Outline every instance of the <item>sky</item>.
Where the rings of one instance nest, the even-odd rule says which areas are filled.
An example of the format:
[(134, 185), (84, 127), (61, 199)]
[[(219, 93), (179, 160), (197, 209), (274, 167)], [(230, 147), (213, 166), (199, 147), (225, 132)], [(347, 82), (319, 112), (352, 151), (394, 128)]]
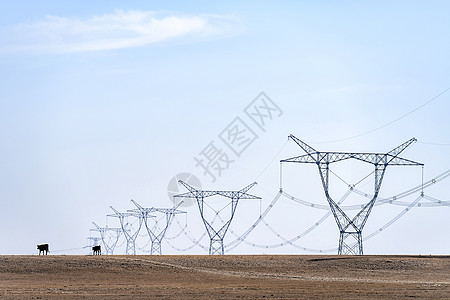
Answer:
[[(418, 139), (401, 156), (424, 164), (423, 177), (426, 182), (450, 169), (449, 146), (450, 75), (449, 3), (444, 1), (283, 1), (264, 3), (257, 1), (210, 2), (206, 1), (86, 1), (70, 2), (43, 0), (39, 1), (3, 1), (0, 5), (0, 138), (0, 198), (3, 213), (0, 222), (0, 254), (37, 254), (36, 244), (49, 242), (51, 254), (87, 254), (88, 237), (99, 236), (93, 229), (93, 221), (102, 226), (119, 227), (119, 219), (105, 216), (113, 213), (110, 205), (122, 212), (134, 208), (131, 198), (145, 207), (171, 208), (174, 204), (172, 194), (187, 192), (183, 187), (175, 185), (176, 179), (185, 178), (207, 190), (239, 190), (253, 182), (259, 183), (248, 192), (262, 200), (241, 200), (224, 241), (227, 245), (253, 225), (279, 191), (281, 173), (284, 192), (312, 203), (327, 205), (317, 168), (300, 164), (285, 164), (280, 172), (279, 160), (304, 154), (288, 136), (292, 134), (320, 151), (371, 152), (385, 153), (413, 137)], [(445, 230), (450, 224), (448, 206), (426, 206), (412, 208), (384, 231), (363, 243), (366, 254), (448, 254), (450, 242)], [(301, 234), (325, 215), (327, 210), (312, 209), (282, 195), (272, 209), (243, 243), (226, 252), (252, 254), (268, 253), (313, 254), (293, 246), (258, 248), (250, 244), (273, 245)], [(176, 217), (169, 229), (162, 249), (165, 254), (207, 254), (208, 238), (204, 237), (198, 245), (182, 252), (205, 232), (196, 203), (187, 201), (181, 207), (186, 213)], [(380, 190), (380, 197), (387, 198), (422, 184), (422, 167), (389, 167)], [(330, 215), (309, 233), (295, 243), (311, 250), (337, 248), (339, 230)], [(354, 184), (371, 172), (370, 166), (349, 162), (337, 168), (331, 183), (334, 198), (339, 199), (348, 189), (345, 183)], [(382, 227), (404, 210), (406, 206), (386, 204), (375, 206), (363, 231), (367, 235)], [(426, 189), (424, 194), (443, 201), (450, 200), (447, 179)], [(209, 217), (214, 218), (214, 209), (230, 214), (229, 200), (217, 197), (208, 201)], [(140, 254), (149, 250), (148, 237), (143, 226), (136, 245)], [(373, 180), (372, 176), (360, 184), (367, 194), (373, 193)], [(368, 201), (353, 194), (344, 204), (360, 204)], [(401, 200), (410, 204), (419, 196), (419, 192)], [(123, 236), (115, 254), (124, 254)]]

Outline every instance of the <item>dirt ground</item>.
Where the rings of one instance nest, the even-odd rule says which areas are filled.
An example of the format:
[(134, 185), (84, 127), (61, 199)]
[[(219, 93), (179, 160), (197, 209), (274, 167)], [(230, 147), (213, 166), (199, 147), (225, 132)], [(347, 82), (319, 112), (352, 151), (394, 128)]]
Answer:
[(319, 299), (324, 298), (369, 299), (380, 298), (387, 299), (413, 297), (421, 299), (450, 299), (450, 256), (287, 256), (283, 255), (237, 256), (233, 255), (219, 256), (49, 256), (0, 256), (0, 299), (84, 299), (88, 298), (103, 299), (255, 299)]

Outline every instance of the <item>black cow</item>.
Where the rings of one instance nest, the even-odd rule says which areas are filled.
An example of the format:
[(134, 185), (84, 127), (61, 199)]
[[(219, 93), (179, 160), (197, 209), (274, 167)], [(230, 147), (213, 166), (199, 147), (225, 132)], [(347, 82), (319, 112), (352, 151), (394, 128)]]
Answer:
[(92, 247), (93, 255), (101, 255), (101, 247), (99, 244), (98, 246), (94, 246)]
[(44, 256), (44, 254), (47, 255), (49, 251), (49, 245), (47, 244), (39, 244), (41, 245), (37, 245), (37, 249), (39, 250), (39, 254), (40, 256), (42, 251)]

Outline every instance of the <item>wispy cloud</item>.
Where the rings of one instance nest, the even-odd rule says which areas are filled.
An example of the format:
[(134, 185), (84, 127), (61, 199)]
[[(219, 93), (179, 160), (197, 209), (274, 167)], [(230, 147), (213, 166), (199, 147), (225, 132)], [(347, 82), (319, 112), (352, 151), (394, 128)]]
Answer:
[(226, 15), (183, 15), (162, 13), (151, 11), (141, 11), (137, 10), (129, 11), (118, 10), (113, 13), (96, 16), (88, 19), (69, 18), (56, 16), (46, 16), (44, 20), (32, 23), (20, 24), (0, 29), (0, 52), (5, 53), (16, 52), (49, 53), (65, 53), (116, 49), (138, 47), (176, 38), (189, 37), (197, 39), (228, 34), (237, 27), (238, 21), (234, 16)]

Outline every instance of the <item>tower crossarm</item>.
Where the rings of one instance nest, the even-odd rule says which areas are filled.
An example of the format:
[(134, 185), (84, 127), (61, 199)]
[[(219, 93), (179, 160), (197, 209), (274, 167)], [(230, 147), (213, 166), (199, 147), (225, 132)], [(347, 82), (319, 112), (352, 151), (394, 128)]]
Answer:
[(188, 191), (189, 192), (181, 194), (175, 195), (174, 196), (174, 197), (187, 198), (209, 197), (217, 194), (217, 191), (210, 191), (198, 190), (181, 180), (177, 181), (184, 186)]
[(177, 214), (186, 213), (185, 211), (177, 210), (177, 209), (183, 202), (184, 201), (180, 201), (179, 203), (175, 205), (171, 208), (152, 208), (154, 211), (166, 214)]
[(137, 209), (130, 209), (126, 211), (132, 216), (136, 216), (147, 218), (156, 218), (156, 216), (154, 215), (150, 215), (148, 210), (144, 209), (143, 210)]
[(107, 228), (102, 228), (106, 230), (104, 231), (109, 231), (122, 232), (122, 230), (123, 229), (119, 228), (105, 227)]
[(140, 217), (138, 218), (142, 217), (141, 213), (139, 213), (135, 211), (131, 211), (124, 213), (122, 213), (118, 211), (111, 206), (110, 207), (115, 213), (116, 214), (112, 214), (106, 215), (112, 217), (124, 218), (129, 216)]
[(249, 190), (258, 183), (256, 182), (254, 182), (250, 184), (239, 191), (239, 193), (245, 193)]
[(130, 201), (141, 211), (145, 209), (134, 200), (132, 199)]
[(93, 228), (88, 230), (93, 231), (94, 231), (102, 233), (102, 232), (113, 231), (122, 231), (122, 229), (120, 228), (105, 227), (103, 228)]
[(402, 166), (411, 165), (416, 166), (424, 164), (410, 160), (398, 157), (404, 150), (417, 140), (416, 138), (412, 138), (390, 151), (386, 153), (354, 153), (354, 158), (362, 161), (376, 165), (378, 164), (391, 165), (400, 165)]
[(101, 227), (94, 222), (92, 222), (96, 228), (90, 229), (90, 231), (106, 232), (109, 231), (122, 231), (122, 229), (121, 228), (105, 227)]
[(388, 152), (387, 154), (392, 156), (395, 157), (396, 157), (408, 147), (413, 143), (417, 141), (417, 139), (413, 137), (399, 146)]
[(190, 186), (184, 182), (180, 180), (179, 183), (186, 187), (190, 191), (182, 194), (174, 195), (174, 197), (187, 198), (200, 198), (198, 197), (205, 198), (210, 197), (215, 195), (219, 195), (225, 197), (233, 199), (239, 198), (240, 199), (260, 199), (262, 198), (246, 193), (246, 192), (258, 183), (255, 182), (238, 191), (214, 191), (202, 190), (198, 190)]
[(299, 146), (309, 155), (313, 153), (314, 153), (318, 152), (313, 148), (301, 140), (295, 137), (294, 135), (290, 134), (288, 138), (292, 139), (295, 143)]
[(107, 215), (109, 216), (113, 216), (118, 217), (116, 216), (121, 216), (122, 214), (113, 207), (111, 205), (110, 207), (115, 213), (115, 215)]
[(342, 161), (351, 158), (375, 165), (379, 164), (390, 165), (399, 165), (403, 166), (410, 165), (416, 166), (424, 164), (409, 160), (397, 156), (418, 139), (412, 138), (394, 149), (386, 153), (358, 153), (336, 152), (319, 152), (291, 134), (289, 137), (307, 153), (306, 155), (297, 156), (282, 160), (279, 162), (308, 163), (332, 163)]
[(127, 211), (130, 213), (140, 213), (143, 215), (141, 216), (152, 218), (150, 217), (155, 217), (157, 216), (151, 215), (148, 214), (156, 211), (156, 209), (152, 207), (153, 208), (145, 208), (140, 205), (135, 201), (132, 198), (131, 202), (138, 208), (136, 209), (131, 209)]
[(382, 153), (351, 153), (352, 157), (353, 158), (357, 160), (371, 164), (377, 165), (378, 164), (387, 164), (388, 160), (386, 154)]
[(312, 155), (303, 155), (282, 160), (279, 162), (302, 163), (308, 163), (315, 164), (319, 162), (332, 163), (342, 161), (348, 159), (354, 159), (362, 161), (370, 164), (374, 164), (399, 165), (403, 166), (410, 165), (414, 166), (423, 165), (422, 163), (417, 162), (410, 160), (394, 156), (388, 153), (354, 153), (332, 152), (318, 152)]
[(260, 197), (238, 191), (217, 191), (217, 194), (231, 199), (261, 199)]
[[(177, 212), (177, 208), (181, 206), (183, 203), (183, 201), (180, 201), (178, 204), (174, 205), (174, 207), (170, 209), (171, 211), (176, 212)], [(184, 211), (180, 211), (181, 213), (185, 213)]]
[(280, 162), (284, 162), (301, 163), (314, 163), (314, 165), (317, 161), (317, 160), (314, 156), (310, 155), (300, 155), (302, 156), (298, 156), (285, 159), (280, 161)]
[(167, 214), (178, 214), (187, 213), (184, 211), (178, 210), (171, 208), (170, 209), (164, 208), (155, 208), (155, 211)]
[(199, 196), (199, 192), (203, 192), (196, 189), (185, 182), (181, 180), (177, 181), (186, 188), (189, 192), (181, 195), (174, 195), (174, 197), (179, 197), (192, 198), (196, 198)]
[(114, 212), (114, 214), (110, 214), (106, 216), (115, 217), (123, 218), (127, 216), (127, 214), (125, 213), (121, 213), (113, 207), (111, 205), (110, 207)]
[[(392, 166), (424, 166), (424, 164), (410, 160), (398, 157), (391, 157), (388, 164)], [(388, 154), (387, 154), (388, 157), (392, 155)]]
[(172, 196), (177, 198), (179, 197), (180, 198), (196, 198), (198, 197), (198, 193), (187, 192), (185, 193), (179, 194)]
[(190, 192), (190, 191), (186, 193), (175, 195), (174, 196), (174, 197), (185, 198), (197, 198), (202, 197), (204, 198), (213, 196), (218, 194), (217, 191), (207, 191), (197, 190), (194, 192)]
[(218, 194), (232, 199), (260, 199), (262, 198), (249, 194), (247, 194), (247, 191), (257, 184), (257, 182), (253, 182), (253, 183), (249, 185), (238, 191), (218, 191)]

